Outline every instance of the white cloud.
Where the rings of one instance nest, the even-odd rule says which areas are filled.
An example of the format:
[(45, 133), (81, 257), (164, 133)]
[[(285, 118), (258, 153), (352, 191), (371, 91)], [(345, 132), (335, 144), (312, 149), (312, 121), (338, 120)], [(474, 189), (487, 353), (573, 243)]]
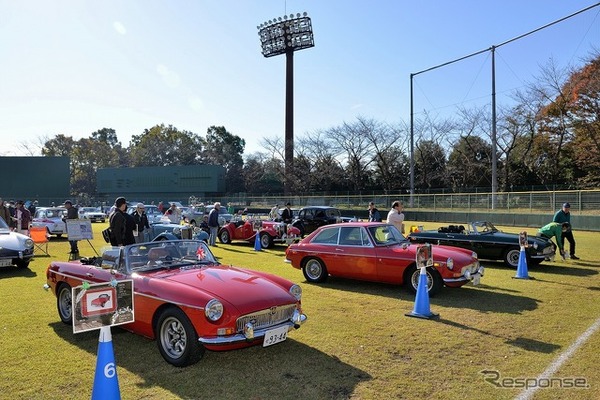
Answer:
[(118, 21), (114, 21), (116, 22), (113, 22), (113, 27), (118, 34), (124, 35), (127, 33), (126, 29), (122, 23)]
[(167, 85), (172, 88), (178, 87), (180, 84), (180, 79), (179, 75), (175, 72), (170, 70), (165, 65), (159, 64), (157, 67), (157, 71)]

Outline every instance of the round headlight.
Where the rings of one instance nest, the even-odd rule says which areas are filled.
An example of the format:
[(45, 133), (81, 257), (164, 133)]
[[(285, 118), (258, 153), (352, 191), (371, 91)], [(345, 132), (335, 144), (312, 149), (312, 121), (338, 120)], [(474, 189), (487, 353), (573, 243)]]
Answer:
[(205, 314), (208, 319), (212, 321), (216, 321), (218, 320), (222, 317), (223, 313), (223, 306), (221, 302), (219, 300), (215, 299), (211, 299), (207, 304), (205, 308)]
[(33, 248), (34, 244), (33, 240), (31, 239), (26, 239), (25, 242), (25, 247), (28, 248)]
[(538, 248), (538, 243), (536, 242), (533, 243), (533, 248), (537, 250)]
[(175, 235), (180, 235), (181, 233), (181, 228), (177, 227), (175, 227), (174, 229), (173, 227), (172, 233)]
[(476, 252), (472, 252), (472, 258), (477, 259), (478, 259), (478, 256)]
[(301, 300), (302, 294), (302, 290), (300, 286), (296, 284), (294, 284), (289, 290), (290, 294), (291, 294), (299, 301)]
[(446, 265), (448, 269), (452, 270), (454, 266), (454, 262), (452, 258), (448, 258), (446, 262)]

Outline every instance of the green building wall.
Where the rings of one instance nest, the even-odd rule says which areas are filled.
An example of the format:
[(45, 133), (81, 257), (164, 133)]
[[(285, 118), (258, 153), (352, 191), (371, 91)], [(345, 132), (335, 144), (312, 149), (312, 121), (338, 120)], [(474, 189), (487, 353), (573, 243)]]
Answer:
[(225, 168), (218, 165), (194, 165), (192, 166), (144, 167), (128, 168), (105, 168), (97, 170), (97, 187), (98, 197), (111, 201), (120, 196), (132, 201), (152, 202), (165, 201), (180, 201), (186, 205), (189, 198), (193, 196), (202, 199), (218, 197), (225, 192)]
[(69, 198), (70, 190), (70, 157), (20, 156), (1, 156), (0, 161), (0, 170), (3, 176), (0, 187), (0, 197), (7, 201), (20, 199), (25, 201), (37, 199), (40, 205), (45, 205), (56, 199), (64, 199)]

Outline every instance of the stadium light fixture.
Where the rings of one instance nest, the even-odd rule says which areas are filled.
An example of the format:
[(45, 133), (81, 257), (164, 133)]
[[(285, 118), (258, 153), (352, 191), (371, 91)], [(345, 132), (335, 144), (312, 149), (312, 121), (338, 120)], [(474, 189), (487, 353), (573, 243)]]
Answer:
[(311, 20), (305, 11), (302, 15), (298, 13), (272, 19), (257, 26), (262, 48), (262, 53), (265, 58), (286, 54), (286, 80), (285, 133), (285, 153), (284, 192), (289, 195), (291, 187), (291, 175), (293, 171), (294, 142), (293, 121), (293, 52), (315, 46)]

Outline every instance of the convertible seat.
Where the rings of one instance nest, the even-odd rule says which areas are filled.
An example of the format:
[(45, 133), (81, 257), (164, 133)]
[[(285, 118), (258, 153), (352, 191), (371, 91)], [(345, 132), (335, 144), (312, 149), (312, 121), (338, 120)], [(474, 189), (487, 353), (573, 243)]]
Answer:
[(149, 263), (153, 264), (162, 259), (162, 260), (166, 259), (164, 258), (169, 255), (169, 251), (166, 248), (162, 247), (155, 247), (150, 249), (148, 253), (148, 257)]

